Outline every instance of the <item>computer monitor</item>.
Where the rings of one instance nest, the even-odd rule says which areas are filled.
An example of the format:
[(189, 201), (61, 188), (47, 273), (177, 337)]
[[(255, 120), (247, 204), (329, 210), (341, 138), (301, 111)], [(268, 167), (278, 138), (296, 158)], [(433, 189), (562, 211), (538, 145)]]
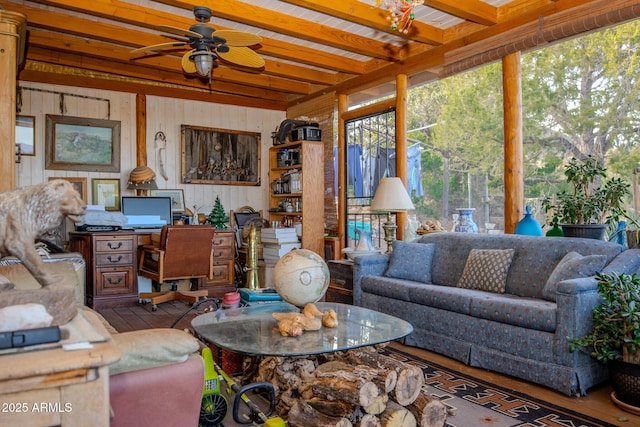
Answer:
[(140, 223), (129, 224), (124, 226), (126, 228), (143, 228), (144, 226), (155, 227), (172, 224), (172, 201), (171, 197), (150, 197), (128, 196), (122, 196), (121, 203), (122, 214), (128, 218), (133, 217), (158, 217), (163, 224), (159, 223), (152, 223), (148, 224)]

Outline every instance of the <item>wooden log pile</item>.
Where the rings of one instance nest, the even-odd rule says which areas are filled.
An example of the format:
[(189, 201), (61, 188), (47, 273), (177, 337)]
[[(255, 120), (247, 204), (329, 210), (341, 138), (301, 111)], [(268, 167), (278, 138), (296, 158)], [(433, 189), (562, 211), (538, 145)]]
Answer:
[(278, 414), (287, 420), (290, 427), (417, 427), (444, 427), (448, 410), (443, 403), (423, 393), (424, 375), (421, 369), (382, 354), (372, 347), (308, 357), (268, 357), (262, 360), (253, 382), (266, 381), (271, 382), (276, 390)]

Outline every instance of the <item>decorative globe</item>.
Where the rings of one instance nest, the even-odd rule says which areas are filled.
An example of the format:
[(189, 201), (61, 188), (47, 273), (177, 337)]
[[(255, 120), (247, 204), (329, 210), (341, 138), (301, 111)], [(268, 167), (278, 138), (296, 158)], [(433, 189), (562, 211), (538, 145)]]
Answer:
[(273, 276), (274, 287), (283, 300), (298, 307), (302, 307), (308, 303), (314, 303), (321, 299), (325, 294), (328, 288), (330, 280), (330, 275), (328, 267), (322, 257), (312, 251), (304, 249), (296, 249), (284, 255), (275, 266)]

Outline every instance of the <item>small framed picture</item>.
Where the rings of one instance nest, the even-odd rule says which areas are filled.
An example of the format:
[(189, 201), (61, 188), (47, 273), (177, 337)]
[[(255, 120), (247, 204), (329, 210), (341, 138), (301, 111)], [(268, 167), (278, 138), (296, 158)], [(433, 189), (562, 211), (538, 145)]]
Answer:
[(151, 196), (166, 197), (171, 197), (172, 201), (172, 213), (184, 213), (185, 211), (184, 193), (182, 189), (157, 189), (155, 190), (151, 190), (150, 193)]
[(120, 211), (120, 179), (106, 179), (94, 178), (92, 181), (92, 204), (104, 206), (106, 211)]
[(59, 179), (69, 181), (80, 194), (83, 201), (86, 205), (88, 202), (87, 178), (83, 177), (49, 177), (49, 181), (55, 180)]
[(15, 142), (18, 147), (19, 145), (19, 154), (25, 156), (35, 156), (35, 116), (20, 116), (20, 115), (16, 117)]

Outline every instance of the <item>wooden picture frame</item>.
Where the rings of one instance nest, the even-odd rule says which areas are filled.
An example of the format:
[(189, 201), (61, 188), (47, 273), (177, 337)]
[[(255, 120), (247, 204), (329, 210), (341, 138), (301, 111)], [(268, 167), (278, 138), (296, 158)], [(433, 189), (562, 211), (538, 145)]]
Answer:
[(184, 193), (182, 189), (157, 189), (150, 191), (150, 196), (171, 197), (172, 201), (172, 213), (184, 213), (185, 211)]
[(185, 125), (181, 125), (182, 182), (190, 184), (207, 184), (260, 186), (261, 142), (261, 134), (256, 132), (249, 132)]
[(104, 206), (106, 211), (121, 211), (120, 200), (120, 179), (110, 179), (94, 178), (92, 181), (92, 204)]
[(19, 154), (22, 156), (35, 156), (35, 116), (30, 116), (16, 115), (15, 142), (18, 147), (19, 145)]
[(102, 172), (120, 172), (120, 129), (121, 125), (119, 121), (52, 115), (46, 115), (45, 150), (45, 169)]
[(59, 180), (65, 180), (71, 183), (74, 187), (80, 194), (82, 199), (85, 204), (88, 204), (87, 180), (88, 178), (82, 177), (49, 177), (48, 179), (49, 181), (61, 179)]

